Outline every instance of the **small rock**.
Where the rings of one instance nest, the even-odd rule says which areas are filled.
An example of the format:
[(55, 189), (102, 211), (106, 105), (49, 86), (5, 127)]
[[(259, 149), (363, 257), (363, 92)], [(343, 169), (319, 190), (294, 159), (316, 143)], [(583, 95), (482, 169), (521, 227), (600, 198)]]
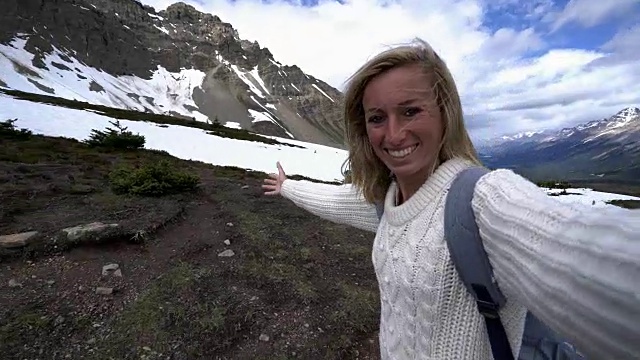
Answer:
[(229, 239), (225, 239), (227, 240), (224, 240), (224, 244), (228, 246), (232, 244), (231, 243)]
[(87, 344), (92, 344), (96, 343), (96, 339), (94, 338), (90, 338), (87, 342)]
[(243, 187), (242, 185), (242, 189), (249, 189), (249, 186), (248, 185), (244, 185)]
[(112, 274), (115, 276), (122, 277), (122, 273), (120, 268), (118, 264), (112, 263), (113, 264), (108, 264), (103, 266), (102, 271), (102, 275), (105, 276), (109, 276), (107, 275)]
[(58, 326), (64, 323), (65, 319), (63, 318), (65, 317), (59, 316), (55, 319), (54, 325), (57, 326)]
[(97, 287), (96, 290), (96, 294), (103, 295), (111, 295), (113, 292), (113, 288), (103, 287)]
[(30, 244), (37, 238), (38, 232), (36, 231), (29, 232), (19, 233), (13, 234), (0, 236), (0, 246), (9, 249), (18, 248), (23, 247)]
[(265, 334), (261, 334), (259, 338), (260, 341), (264, 341), (265, 342), (269, 341), (269, 336)]
[(47, 283), (47, 285), (51, 286), (55, 284), (55, 281), (53, 280), (49, 280), (45, 283)]
[(231, 222), (228, 222), (226, 225), (229, 227), (233, 227), (235, 225)]
[(18, 287), (22, 287), (22, 284), (17, 281), (14, 279), (10, 279), (8, 283), (9, 287), (13, 288)]
[(149, 348), (151, 347), (145, 346), (144, 345), (143, 350), (147, 351), (151, 351), (153, 349)]
[(235, 254), (232, 249), (228, 249), (218, 254), (219, 257), (230, 257), (235, 255)]

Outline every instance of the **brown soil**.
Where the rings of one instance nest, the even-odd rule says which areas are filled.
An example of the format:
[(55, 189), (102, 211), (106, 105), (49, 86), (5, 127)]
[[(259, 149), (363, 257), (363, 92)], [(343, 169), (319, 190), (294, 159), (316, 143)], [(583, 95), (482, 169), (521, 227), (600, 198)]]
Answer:
[[(2, 249), (0, 253), (0, 350), (4, 359), (378, 359), (377, 333), (379, 308), (378, 288), (369, 255), (373, 235), (318, 219), (282, 198), (263, 197), (260, 185), (265, 174), (178, 160), (162, 153), (150, 151), (104, 151), (68, 139), (33, 136), (28, 140), (0, 139), (0, 235), (38, 230), (37, 242), (19, 250)], [(200, 177), (200, 188), (195, 192), (154, 198), (116, 195), (109, 189), (108, 174), (117, 164), (139, 165), (165, 159)], [(95, 222), (118, 223), (117, 232), (89, 242), (63, 242), (59, 235), (62, 228)], [(122, 276), (102, 275), (103, 265), (118, 263)], [(96, 294), (96, 287), (114, 288), (111, 295)], [(236, 255), (224, 258), (217, 255), (229, 248)]]

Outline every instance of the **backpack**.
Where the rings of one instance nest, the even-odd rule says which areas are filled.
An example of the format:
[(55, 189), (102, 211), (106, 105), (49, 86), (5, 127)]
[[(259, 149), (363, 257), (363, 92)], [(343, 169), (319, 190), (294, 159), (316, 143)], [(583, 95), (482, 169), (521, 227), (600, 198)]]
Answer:
[[(452, 261), (462, 281), (475, 300), (479, 311), (484, 318), (494, 360), (514, 360), (509, 341), (499, 315), (498, 310), (505, 304), (506, 300), (494, 280), (490, 263), (484, 250), (471, 204), (476, 182), (490, 170), (481, 167), (473, 167), (461, 171), (452, 183), (447, 195), (445, 210), (445, 237)], [(586, 360), (583, 356), (568, 342), (553, 331), (530, 312), (527, 312), (520, 351), (517, 360)], [(379, 220), (384, 212), (383, 203), (377, 203), (376, 208)]]

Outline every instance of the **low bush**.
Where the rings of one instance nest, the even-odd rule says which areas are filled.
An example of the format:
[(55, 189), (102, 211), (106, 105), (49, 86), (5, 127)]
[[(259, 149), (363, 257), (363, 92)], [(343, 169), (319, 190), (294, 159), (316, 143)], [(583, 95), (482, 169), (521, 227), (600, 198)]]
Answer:
[(108, 128), (104, 131), (93, 129), (89, 139), (84, 142), (90, 146), (97, 147), (97, 146), (118, 149), (139, 149), (143, 148), (146, 141), (145, 137), (138, 134), (134, 134), (125, 127), (121, 125), (119, 121), (109, 122), (116, 128)]
[(14, 120), (9, 119), (0, 123), (0, 136), (1, 138), (22, 140), (26, 140), (30, 138), (33, 133), (29, 130), (24, 128), (20, 129), (16, 128), (14, 124), (18, 119), (12, 119)]
[(183, 192), (194, 191), (197, 187), (199, 183), (199, 179), (197, 175), (187, 173), (179, 170), (174, 167), (167, 161), (163, 161), (146, 164), (138, 168), (120, 167), (111, 172), (109, 178), (112, 190), (116, 194), (125, 194), (141, 196), (150, 196), (155, 197), (174, 194)]
[(542, 181), (537, 183), (538, 186), (541, 187), (553, 189), (566, 189), (572, 186), (568, 182), (564, 181)]
[(620, 207), (628, 209), (640, 209), (640, 200), (611, 200), (606, 202), (608, 204), (614, 205)]

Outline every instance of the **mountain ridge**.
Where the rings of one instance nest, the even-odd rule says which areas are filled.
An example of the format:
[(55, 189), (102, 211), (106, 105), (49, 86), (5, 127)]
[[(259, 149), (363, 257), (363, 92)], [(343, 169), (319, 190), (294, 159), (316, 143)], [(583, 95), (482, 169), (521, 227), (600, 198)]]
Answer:
[(182, 2), (175, 3), (160, 11), (134, 0), (107, 1), (103, 0), (8, 0), (8, 10), (0, 16), (0, 86), (23, 91), (60, 96), (104, 105), (194, 118), (200, 121), (217, 121), (227, 126), (241, 128), (267, 135), (285, 137), (344, 149), (344, 125), (341, 118), (342, 93), (328, 84), (304, 72), (296, 65), (286, 66), (277, 61), (268, 48), (261, 47), (258, 43), (240, 39), (235, 28), (215, 15), (203, 13)]
[(530, 177), (541, 179), (555, 178), (565, 180), (591, 180), (601, 178), (618, 181), (625, 180), (640, 182), (640, 109), (636, 107), (628, 107), (608, 118), (590, 121), (575, 126), (554, 131), (537, 132), (529, 136), (509, 136), (490, 145), (481, 147), (479, 152), (482, 159), (489, 167), (504, 167), (513, 169)]

